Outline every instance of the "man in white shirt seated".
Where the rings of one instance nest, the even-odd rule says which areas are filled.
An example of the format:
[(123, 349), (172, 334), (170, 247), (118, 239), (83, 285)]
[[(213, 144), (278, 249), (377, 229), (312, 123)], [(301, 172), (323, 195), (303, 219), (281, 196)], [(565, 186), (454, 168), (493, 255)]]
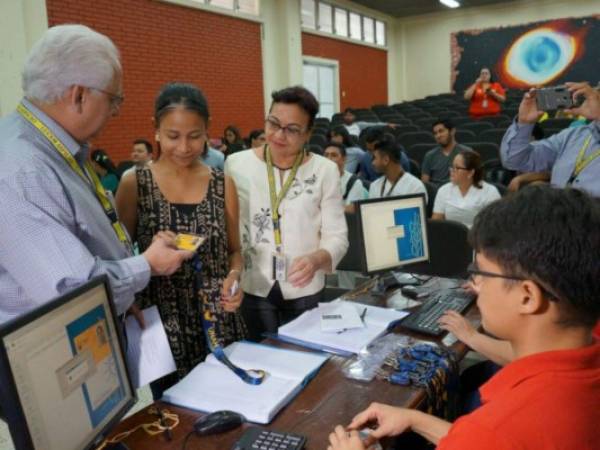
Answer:
[(385, 139), (376, 143), (374, 151), (372, 165), (376, 172), (384, 175), (371, 183), (369, 191), (369, 198), (378, 198), (419, 193), (424, 193), (427, 201), (427, 192), (425, 187), (421, 180), (404, 170), (400, 162), (401, 146), (390, 140)]
[(340, 173), (341, 189), (345, 207), (345, 212), (355, 212), (355, 207), (354, 202), (368, 198), (368, 193), (359, 177), (345, 170), (346, 156), (346, 150), (344, 145), (332, 142), (330, 142), (324, 150), (324, 156), (334, 162), (338, 167)]

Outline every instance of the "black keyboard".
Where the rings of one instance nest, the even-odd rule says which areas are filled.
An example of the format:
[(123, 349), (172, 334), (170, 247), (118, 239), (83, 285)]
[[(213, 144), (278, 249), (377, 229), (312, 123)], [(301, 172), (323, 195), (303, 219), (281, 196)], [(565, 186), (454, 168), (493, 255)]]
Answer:
[(453, 310), (462, 314), (474, 301), (476, 297), (462, 289), (452, 289), (437, 292), (421, 306), (419, 310), (406, 317), (400, 324), (404, 328), (420, 333), (431, 335), (438, 337), (442, 335), (446, 331), (439, 327), (438, 320), (446, 310)]
[(302, 450), (306, 442), (306, 437), (299, 435), (290, 433), (273, 431), (256, 427), (251, 427), (246, 430), (238, 442), (235, 443), (231, 450)]

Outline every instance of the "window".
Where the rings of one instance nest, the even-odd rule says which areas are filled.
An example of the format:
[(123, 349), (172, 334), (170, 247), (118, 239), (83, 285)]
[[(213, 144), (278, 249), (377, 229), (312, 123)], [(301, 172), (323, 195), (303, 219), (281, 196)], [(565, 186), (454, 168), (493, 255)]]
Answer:
[(350, 12), (349, 16), (350, 22), (350, 37), (353, 39), (362, 40), (362, 36), (361, 17), (360, 15), (356, 13)]
[(325, 32), (331, 33), (333, 32), (332, 21), (332, 8), (329, 4), (318, 2), (318, 24), (319, 22), (318, 30)]
[(335, 34), (335, 35), (385, 47), (387, 41), (386, 36), (386, 23), (380, 20), (319, 0), (301, 0), (301, 20), (303, 28), (315, 29), (321, 32)]
[(368, 17), (363, 17), (363, 37), (365, 42), (373, 43), (375, 42), (374, 29), (374, 20)]
[(316, 29), (315, 14), (315, 0), (302, 0), (301, 5), (301, 16), (302, 26), (309, 28)]
[(237, 10), (240, 12), (253, 15), (257, 15), (259, 14), (258, 5), (259, 7), (258, 2), (257, 0), (237, 0)]
[(213, 6), (220, 7), (227, 9), (233, 10), (234, 8), (234, 0), (209, 0), (209, 4)]
[(378, 20), (375, 22), (376, 40), (377, 45), (385, 46), (386, 44), (386, 28), (385, 23)]
[(245, 14), (253, 15), (257, 16), (259, 13), (259, 0), (192, 0), (197, 3), (205, 5), (209, 5), (214, 7), (226, 9), (231, 11), (238, 12)]
[(335, 9), (334, 18), (335, 34), (346, 37), (348, 36), (348, 15), (346, 10), (336, 7)]

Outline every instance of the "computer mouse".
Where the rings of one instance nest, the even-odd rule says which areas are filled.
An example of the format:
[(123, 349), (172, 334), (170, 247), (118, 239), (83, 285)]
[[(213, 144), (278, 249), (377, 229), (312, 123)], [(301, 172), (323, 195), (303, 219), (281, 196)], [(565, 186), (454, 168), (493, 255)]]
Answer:
[(420, 281), (410, 273), (394, 273), (395, 279), (396, 277), (397, 282), (400, 286), (415, 285), (419, 285)]
[(240, 426), (245, 421), (243, 416), (235, 412), (226, 410), (222, 410), (211, 413), (196, 420), (193, 427), (196, 434), (202, 436), (225, 432)]
[(413, 299), (417, 298), (418, 292), (418, 291), (416, 287), (412, 285), (406, 285), (401, 288), (401, 293), (406, 297)]

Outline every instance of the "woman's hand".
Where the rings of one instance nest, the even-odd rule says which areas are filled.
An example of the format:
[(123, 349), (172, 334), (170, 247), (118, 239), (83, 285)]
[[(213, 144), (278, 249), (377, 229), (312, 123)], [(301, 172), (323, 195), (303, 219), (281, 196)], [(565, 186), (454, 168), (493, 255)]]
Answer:
[(319, 268), (319, 264), (315, 255), (313, 254), (307, 254), (294, 259), (288, 273), (287, 281), (297, 288), (302, 288), (308, 285), (312, 280), (316, 272)]
[(243, 293), (239, 284), (239, 272), (233, 271), (224, 279), (221, 292), (221, 305), (224, 311), (229, 312), (235, 312), (241, 305), (243, 297)]
[(456, 336), (461, 341), (468, 345), (473, 336), (477, 335), (477, 331), (467, 319), (455, 311), (449, 310), (444, 313), (439, 319), (438, 322), (441, 328), (450, 332)]
[(141, 330), (143, 330), (147, 327), (145, 325), (145, 320), (142, 312), (138, 306), (134, 303), (130, 307), (127, 312), (127, 315), (133, 315)]
[(357, 431), (348, 432), (341, 426), (339, 425), (335, 427), (335, 430), (329, 436), (329, 443), (328, 450), (364, 450), (365, 447), (359, 436)]

